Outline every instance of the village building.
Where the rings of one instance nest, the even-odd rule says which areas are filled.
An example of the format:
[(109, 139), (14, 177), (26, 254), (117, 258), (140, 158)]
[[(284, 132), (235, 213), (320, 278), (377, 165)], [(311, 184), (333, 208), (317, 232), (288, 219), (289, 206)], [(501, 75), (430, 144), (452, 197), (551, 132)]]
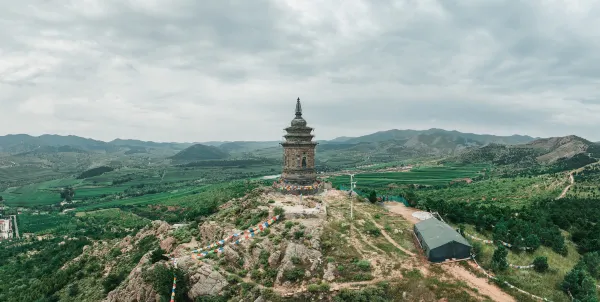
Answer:
[(13, 234), (12, 227), (11, 218), (6, 218), (8, 219), (0, 219), (0, 240), (11, 239), (13, 238)]

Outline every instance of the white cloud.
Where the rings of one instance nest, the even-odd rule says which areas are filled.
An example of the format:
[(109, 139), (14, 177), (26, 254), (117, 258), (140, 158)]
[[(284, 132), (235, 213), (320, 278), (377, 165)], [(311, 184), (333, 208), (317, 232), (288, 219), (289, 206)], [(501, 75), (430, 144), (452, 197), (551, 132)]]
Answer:
[(296, 1), (223, 1), (165, 0), (37, 1), (0, 3), (0, 65), (0, 133), (49, 133), (72, 134), (109, 140), (117, 137), (164, 141), (251, 140), (277, 140), (293, 116), (295, 98), (301, 97), (306, 118), (319, 138), (362, 134), (392, 128), (441, 128), (500, 134), (520, 133), (541, 136), (575, 134), (599, 141), (600, 90), (600, 35), (599, 4), (594, 1), (442, 1), (368, 1), (364, 0)]

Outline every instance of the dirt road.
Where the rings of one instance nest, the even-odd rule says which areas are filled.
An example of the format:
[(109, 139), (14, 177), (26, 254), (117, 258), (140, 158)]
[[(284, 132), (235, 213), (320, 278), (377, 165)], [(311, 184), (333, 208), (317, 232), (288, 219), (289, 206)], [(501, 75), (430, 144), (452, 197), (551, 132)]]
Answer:
[[(487, 278), (478, 277), (463, 267), (454, 262), (450, 264), (442, 264), (441, 267), (447, 272), (456, 278), (465, 282), (476, 289), (481, 293), (489, 297), (495, 301), (516, 301), (513, 297), (504, 292), (498, 287), (493, 284), (489, 283)], [(389, 202), (385, 204), (386, 208), (392, 213), (401, 215), (407, 220), (414, 224), (420, 221), (415, 217), (411, 215), (419, 210), (408, 208), (401, 203), (393, 202)]]
[(573, 174), (575, 172), (571, 172), (569, 175), (570, 184), (566, 187), (565, 188), (562, 192), (556, 199), (560, 199), (565, 197), (566, 194), (570, 188), (574, 183), (574, 179)]

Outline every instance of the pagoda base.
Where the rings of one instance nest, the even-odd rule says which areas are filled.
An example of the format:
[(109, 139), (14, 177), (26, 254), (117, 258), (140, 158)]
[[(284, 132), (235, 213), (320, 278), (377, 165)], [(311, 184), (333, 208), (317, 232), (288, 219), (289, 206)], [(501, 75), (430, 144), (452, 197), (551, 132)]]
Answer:
[(281, 179), (277, 182), (273, 182), (273, 187), (279, 192), (284, 194), (299, 195), (315, 195), (322, 191), (323, 183), (319, 181), (315, 181), (315, 182), (309, 185), (304, 185), (292, 183), (287, 182)]

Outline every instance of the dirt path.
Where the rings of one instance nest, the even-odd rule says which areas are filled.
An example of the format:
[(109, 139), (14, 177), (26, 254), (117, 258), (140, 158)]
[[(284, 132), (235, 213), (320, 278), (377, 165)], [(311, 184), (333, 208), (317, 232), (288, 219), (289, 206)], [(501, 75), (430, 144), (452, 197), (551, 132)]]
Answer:
[[(447, 264), (440, 265), (444, 270), (456, 278), (465, 282), (476, 289), (482, 294), (488, 296), (495, 301), (516, 301), (514, 298), (503, 291), (498, 287), (489, 283), (487, 278), (482, 278), (477, 276), (455, 263)], [(411, 215), (419, 210), (405, 207), (402, 203), (390, 202), (385, 204), (386, 208), (392, 213), (401, 215), (407, 220), (414, 224), (420, 221), (420, 220)]]
[(475, 275), (463, 267), (455, 263), (450, 264), (442, 266), (448, 272), (459, 279), (464, 281), (471, 286), (478, 289), (479, 293), (488, 296), (495, 301), (516, 301), (513, 297), (504, 292), (494, 285), (488, 283), (488, 278), (481, 278)]
[(373, 219), (371, 214), (367, 212), (364, 212), (364, 214), (367, 214), (372, 222), (374, 223), (377, 228), (379, 228), (382, 234), (388, 242), (403, 252), (412, 257), (413, 257), (417, 256), (412, 252), (406, 249), (401, 246), (394, 240), (389, 235), (381, 225), (380, 225)]
[(556, 199), (560, 199), (564, 198), (566, 194), (570, 188), (574, 183), (574, 179), (573, 174), (575, 172), (570, 172), (569, 177), (570, 184), (567, 186), (565, 188), (562, 192)]

